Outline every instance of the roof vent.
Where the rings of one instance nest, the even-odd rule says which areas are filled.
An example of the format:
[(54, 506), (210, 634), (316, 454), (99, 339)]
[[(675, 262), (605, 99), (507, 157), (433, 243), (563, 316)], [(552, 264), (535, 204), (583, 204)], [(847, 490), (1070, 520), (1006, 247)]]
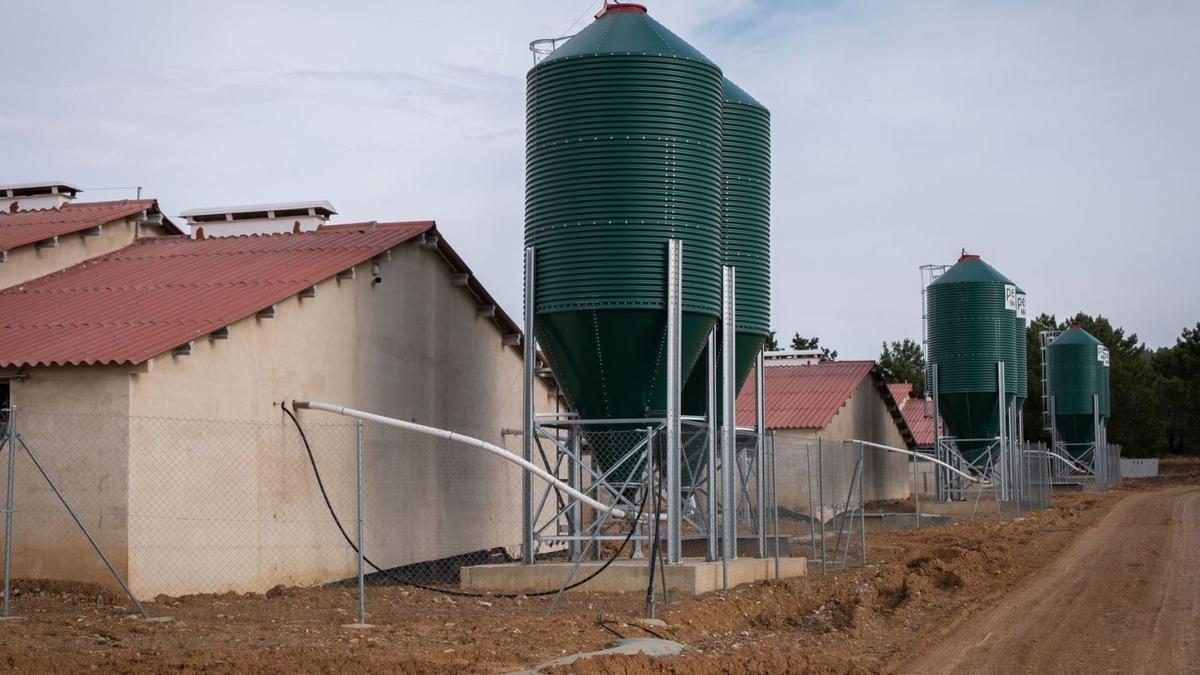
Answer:
[(202, 225), (206, 236), (215, 237), (262, 234), (296, 233), (316, 230), (327, 222), (330, 216), (337, 213), (328, 200), (191, 209), (180, 214), (186, 220), (194, 237)]
[(820, 363), (823, 355), (822, 350), (790, 350), (768, 351), (764, 352), (764, 367), (776, 366), (815, 365)]
[(81, 189), (73, 185), (63, 182), (41, 182), (37, 183), (28, 183), (0, 185), (0, 212), (9, 213), (23, 211), (51, 209), (57, 209), (71, 201)]

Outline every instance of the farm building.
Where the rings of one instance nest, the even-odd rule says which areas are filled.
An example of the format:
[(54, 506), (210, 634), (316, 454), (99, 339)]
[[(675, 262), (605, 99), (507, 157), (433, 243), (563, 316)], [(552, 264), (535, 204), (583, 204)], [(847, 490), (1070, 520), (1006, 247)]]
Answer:
[[(913, 384), (905, 383), (901, 384), (889, 384), (893, 397), (897, 402), (915, 442), (915, 449), (932, 452), (935, 444), (932, 401), (923, 397), (912, 397)], [(935, 466), (929, 462), (920, 462), (910, 480), (916, 480), (913, 490), (919, 490), (922, 494), (933, 495), (935, 486)]]
[[(354, 555), (333, 525), (298, 434), (280, 409), (280, 401), (322, 400), (459, 431), (503, 446), (502, 428), (520, 425), (522, 403), (520, 329), (491, 297), (431, 222), (370, 223), (320, 226), (304, 233), (193, 239), (181, 235), (144, 239), (0, 292), (0, 386), (16, 407), (16, 425), (138, 595), (265, 590), (277, 584), (304, 584), (346, 578), (354, 573)], [(366, 548), (375, 562), (394, 567), (520, 543), (519, 472), (511, 464), (461, 448), (445, 448), (420, 436), (376, 433), (366, 441)], [(110, 582), (111, 578), (24, 457), (17, 464), (14, 576)], [(300, 413), (334, 507), (348, 523), (354, 515), (355, 430), (345, 419)], [(554, 409), (553, 391), (539, 382), (539, 406)]]
[[(914, 448), (914, 439), (888, 386), (884, 383), (878, 367), (873, 361), (794, 362), (786, 358), (764, 359), (765, 426), (775, 437), (779, 506), (788, 510), (804, 512), (808, 507), (808, 486), (816, 481), (819, 441), (830, 471), (825, 480), (849, 485), (859, 450), (848, 441), (862, 440), (905, 449)], [(864, 496), (867, 501), (897, 499), (909, 496), (908, 462), (906, 456), (867, 448), (864, 453)], [(738, 396), (738, 425), (753, 424), (754, 392), (752, 377)], [(810, 484), (809, 471), (815, 476)]]
[(0, 288), (7, 288), (128, 245), (139, 238), (181, 233), (164, 215), (155, 200), (147, 199), (89, 202), (74, 202), (75, 197), (82, 190), (66, 183), (28, 183), (12, 185), (0, 185)]

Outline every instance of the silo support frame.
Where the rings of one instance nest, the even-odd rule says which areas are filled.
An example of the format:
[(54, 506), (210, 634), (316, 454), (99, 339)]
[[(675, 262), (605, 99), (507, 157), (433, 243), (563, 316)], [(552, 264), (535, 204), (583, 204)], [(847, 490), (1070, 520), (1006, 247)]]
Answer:
[(682, 457), (681, 430), (682, 349), (681, 345), (683, 252), (683, 240), (673, 239), (668, 241), (667, 310), (667, 358), (666, 371), (667, 393), (666, 430), (667, 506), (667, 559), (669, 563), (676, 564), (682, 562), (681, 521), (681, 504), (682, 500), (681, 479)]
[(717, 370), (717, 349), (716, 330), (709, 332), (707, 354), (707, 399), (706, 403), (707, 427), (706, 449), (707, 457), (706, 483), (707, 487), (707, 545), (706, 560), (710, 562), (718, 560), (720, 556), (717, 509), (718, 507), (717, 492), (718, 487), (716, 470), (718, 457), (718, 425), (716, 417), (716, 399), (718, 395), (716, 374)]
[[(534, 331), (535, 269), (536, 259), (534, 246), (525, 248), (524, 330), (523, 341), (523, 382), (522, 457), (528, 463), (532, 463), (535, 438), (535, 382), (537, 359)], [(528, 565), (533, 564), (535, 556), (534, 539), (533, 476), (526, 470), (522, 475), (522, 563)]]
[[(729, 561), (737, 558), (737, 527), (736, 516), (738, 500), (737, 495), (738, 467), (736, 459), (736, 427), (735, 354), (736, 328), (735, 311), (736, 269), (732, 266), (724, 266), (722, 272), (722, 392), (723, 408), (722, 463), (721, 474), (723, 486), (722, 493), (722, 532), (723, 546), (722, 559)], [(727, 578), (724, 585), (728, 587)]]

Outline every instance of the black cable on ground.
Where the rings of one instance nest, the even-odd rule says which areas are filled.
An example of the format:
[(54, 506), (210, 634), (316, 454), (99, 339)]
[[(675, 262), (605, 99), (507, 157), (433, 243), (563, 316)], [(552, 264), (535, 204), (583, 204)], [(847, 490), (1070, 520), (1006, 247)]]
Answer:
[[(362, 560), (386, 579), (397, 584), (452, 596), (463, 597), (488, 597), (501, 598), (540, 597), (552, 595), (578, 587), (590, 581), (608, 568), (620, 555), (628, 544), (636, 530), (635, 524), (643, 513), (646, 499), (643, 499), (639, 505), (638, 513), (626, 537), (618, 548), (602, 566), (586, 577), (560, 589), (539, 592), (502, 594), (469, 592), (452, 590), (425, 585), (395, 576), (391, 572), (380, 567), (364, 555)], [(298, 432), (305, 448), (319, 488), (331, 517), (347, 543), (358, 554), (358, 548), (345, 529), (334, 509), (323, 482), (307, 437), (295, 414), (282, 403), (281, 408), (291, 420)]]

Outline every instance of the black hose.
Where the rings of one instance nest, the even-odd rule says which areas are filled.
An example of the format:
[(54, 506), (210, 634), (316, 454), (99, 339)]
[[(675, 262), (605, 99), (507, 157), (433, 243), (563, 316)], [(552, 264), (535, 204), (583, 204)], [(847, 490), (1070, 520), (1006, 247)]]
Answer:
[[(664, 472), (661, 462), (656, 462), (655, 467), (657, 471), (657, 484), (653, 491), (654, 495), (653, 502), (654, 523), (649, 562), (648, 584), (646, 595), (646, 603), (649, 608), (653, 601), (656, 565), (658, 561), (660, 534), (660, 496), (663, 485)], [(653, 474), (650, 482), (655, 483)], [(654, 452), (652, 447), (649, 452)]]
[[(381, 568), (364, 555), (362, 560), (386, 579), (397, 584), (452, 596), (463, 597), (487, 597), (502, 598), (539, 597), (552, 595), (576, 588), (590, 581), (608, 568), (624, 550), (636, 530), (635, 524), (631, 524), (629, 532), (621, 545), (601, 567), (586, 577), (562, 588), (551, 591), (501, 594), (458, 591), (429, 586), (395, 576), (391, 571)], [(347, 543), (358, 554), (358, 548), (342, 524), (330, 500), (319, 471), (308, 439), (296, 416), (285, 404), (281, 403), (281, 408), (291, 420), (298, 432), (305, 448), (319, 488), (331, 517)], [(635, 523), (642, 515), (646, 501), (644, 497), (640, 504)]]

